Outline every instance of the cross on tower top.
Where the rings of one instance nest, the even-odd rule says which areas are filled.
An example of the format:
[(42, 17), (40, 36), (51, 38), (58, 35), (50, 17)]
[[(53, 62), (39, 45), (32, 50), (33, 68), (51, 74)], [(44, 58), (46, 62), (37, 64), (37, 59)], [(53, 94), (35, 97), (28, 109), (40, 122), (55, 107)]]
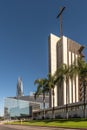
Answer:
[(60, 11), (56, 18), (60, 18), (60, 38), (63, 34), (62, 27), (62, 14), (66, 7), (62, 7), (61, 6)]

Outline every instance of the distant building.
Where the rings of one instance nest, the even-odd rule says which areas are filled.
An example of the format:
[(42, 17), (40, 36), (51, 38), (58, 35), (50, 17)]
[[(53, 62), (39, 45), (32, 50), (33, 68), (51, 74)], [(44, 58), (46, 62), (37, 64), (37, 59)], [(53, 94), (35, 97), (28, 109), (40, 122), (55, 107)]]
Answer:
[(17, 97), (19, 97), (24, 96), (23, 87), (23, 85), (22, 78), (18, 78), (17, 87), (17, 95), (16, 93)]
[[(34, 94), (33, 92), (32, 95), (28, 96), (24, 96), (23, 87), (23, 83), (21, 78), (18, 78), (17, 87), (17, 92), (16, 97), (8, 97), (4, 99), (4, 116), (6, 119), (11, 118), (18, 118), (27, 117), (31, 117), (33, 112), (37, 110), (38, 110), (42, 109), (43, 111), (43, 95), (38, 95), (40, 96), (36, 98), (35, 99)], [(49, 106), (49, 96), (46, 96), (45, 99), (45, 108), (48, 108)]]
[[(7, 119), (12, 118), (16, 118), (14, 119), (19, 118), (23, 118), (32, 117), (32, 113), (38, 110), (43, 110), (43, 95), (41, 95), (35, 99), (34, 96), (34, 95), (30, 96), (22, 96), (18, 98), (19, 97), (9, 97), (5, 98), (4, 103), (4, 117)], [(49, 96), (46, 96), (45, 101), (45, 108), (49, 108)]]
[[(48, 59), (49, 57), (49, 72), (52, 74), (54, 74), (57, 69), (60, 65), (64, 63), (69, 66), (69, 65), (73, 64), (76, 59), (81, 55), (81, 51), (85, 48), (83, 46), (72, 40), (64, 36), (60, 37), (57, 36), (53, 34), (50, 34), (48, 40), (48, 47), (49, 51), (48, 49), (49, 54)], [(82, 101), (82, 96), (81, 87), (80, 89), (78, 74), (76, 77), (68, 80), (68, 86), (66, 82), (67, 81), (62, 81), (64, 82), (59, 85), (60, 86), (56, 85), (54, 90), (55, 92), (55, 103), (54, 101), (55, 106), (59, 106), (71, 103), (75, 103), (81, 101)], [(51, 95), (52, 91), (50, 94), (50, 106), (53, 106), (52, 97), (52, 93)], [(66, 99), (67, 97), (67, 101), (66, 103)], [(66, 94), (67, 91), (67, 96)]]

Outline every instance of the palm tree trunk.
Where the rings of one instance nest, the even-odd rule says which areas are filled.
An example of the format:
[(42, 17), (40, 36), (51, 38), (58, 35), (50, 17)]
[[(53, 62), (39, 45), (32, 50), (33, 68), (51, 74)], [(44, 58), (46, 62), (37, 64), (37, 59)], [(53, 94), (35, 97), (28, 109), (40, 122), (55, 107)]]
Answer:
[(45, 120), (45, 93), (43, 93), (43, 117)]
[(86, 88), (86, 84), (85, 80), (83, 84), (84, 92), (84, 103), (83, 101), (84, 106), (83, 113), (83, 117), (86, 118), (86, 116), (85, 113), (86, 115), (85, 111), (86, 107), (85, 100), (85, 94)]
[(66, 83), (66, 119), (68, 119), (68, 94), (67, 90), (68, 90), (67, 86), (68, 84), (68, 80)]
[(53, 120), (55, 118), (54, 109), (54, 87), (52, 92), (53, 98), (53, 104), (52, 115)]

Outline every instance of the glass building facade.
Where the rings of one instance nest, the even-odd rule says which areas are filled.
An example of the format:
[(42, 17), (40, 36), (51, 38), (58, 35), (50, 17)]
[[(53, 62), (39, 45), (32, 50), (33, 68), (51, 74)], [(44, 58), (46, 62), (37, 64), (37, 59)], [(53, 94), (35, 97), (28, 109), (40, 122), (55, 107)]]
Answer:
[(15, 117), (19, 117), (23, 115), (28, 116), (29, 116), (30, 113), (28, 112), (30, 112), (29, 107), (29, 101), (25, 101), (17, 99), (7, 98), (4, 100), (4, 115), (6, 118)]
[[(32, 116), (32, 111), (34, 111), (38, 110), (43, 109), (43, 102), (39, 102), (27, 101), (18, 99), (10, 98), (5, 98), (4, 103), (4, 117), (8, 119), (13, 118), (27, 116), (25, 117)], [(49, 105), (47, 102), (45, 105), (45, 108), (48, 108), (49, 106)]]

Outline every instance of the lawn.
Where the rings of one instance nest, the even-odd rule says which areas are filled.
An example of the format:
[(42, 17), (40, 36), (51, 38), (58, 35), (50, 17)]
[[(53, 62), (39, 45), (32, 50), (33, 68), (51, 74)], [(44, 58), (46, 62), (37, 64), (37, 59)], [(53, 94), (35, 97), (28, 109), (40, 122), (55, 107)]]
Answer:
[(67, 120), (62, 119), (58, 120), (35, 120), (23, 121), (11, 122), (8, 123), (12, 124), (18, 124), (21, 125), (19, 124), (24, 125), (38, 126), (48, 126), (61, 127), (77, 128), (87, 128), (87, 119), (73, 119)]

